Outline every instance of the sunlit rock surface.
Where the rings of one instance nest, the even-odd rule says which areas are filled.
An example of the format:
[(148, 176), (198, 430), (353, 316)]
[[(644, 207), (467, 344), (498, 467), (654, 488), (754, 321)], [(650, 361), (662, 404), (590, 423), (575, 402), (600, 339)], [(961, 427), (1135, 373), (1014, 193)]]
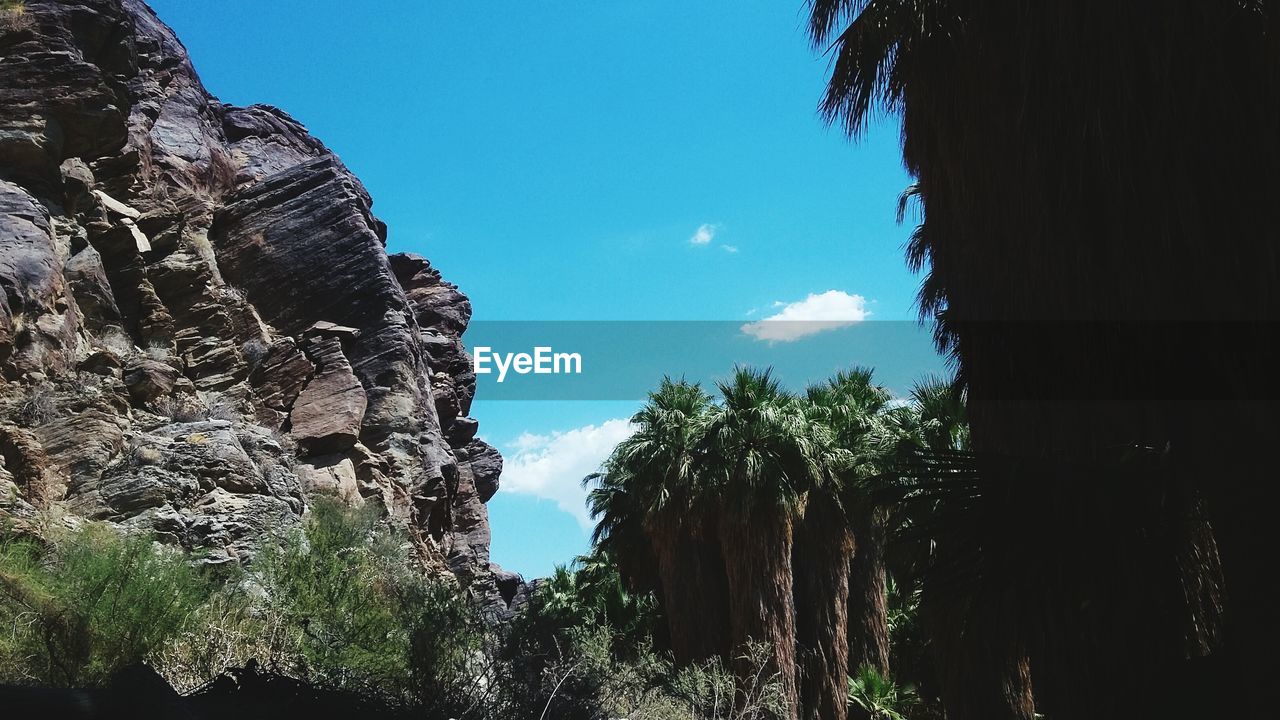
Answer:
[(387, 227), (374, 216), (369, 193), (334, 154), (283, 111), (262, 104), (243, 109), (222, 104), (204, 89), (177, 37), (140, 0), (27, 0), (27, 23), (0, 31), (0, 423), (0, 520), (30, 531), (89, 518), (154, 532), (157, 538), (200, 552), (212, 562), (250, 562), (262, 539), (298, 524), (314, 497), (328, 494), (352, 505), (374, 504), (409, 532), (426, 571), (453, 573), (499, 617), (515, 592), (512, 576), (490, 566), (486, 502), (497, 490), (502, 461), (497, 451), (475, 437), (478, 423), (468, 416), (476, 385), (461, 338), (471, 316), (470, 301), (420, 256), (386, 254)]

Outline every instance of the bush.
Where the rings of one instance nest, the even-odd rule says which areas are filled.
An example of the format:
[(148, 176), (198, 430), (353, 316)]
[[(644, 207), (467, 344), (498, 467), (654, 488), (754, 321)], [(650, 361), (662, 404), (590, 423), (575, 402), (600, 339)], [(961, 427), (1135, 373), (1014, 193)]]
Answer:
[(313, 506), (302, 531), (291, 535), (278, 547), (263, 549), (258, 562), (258, 574), (269, 607), (283, 618), (292, 640), (301, 653), (304, 668), (316, 681), (339, 687), (372, 684), (387, 688), (404, 689), (408, 670), (408, 633), (398, 622), (386, 579), (380, 576), (380, 564), (371, 549), (375, 516), (368, 512), (349, 512), (334, 503), (324, 502)]
[[(101, 684), (120, 667), (147, 661), (179, 691), (191, 691), (231, 668), (255, 666), (320, 689), (346, 691), (425, 718), (465, 718), (469, 720), (593, 720), (626, 717), (653, 720), (766, 720), (781, 698), (776, 679), (759, 674), (757, 682), (740, 689), (723, 662), (675, 673), (668, 655), (654, 648), (652, 598), (622, 594), (607, 564), (581, 558), (575, 570), (564, 569), (535, 593), (527, 613), (502, 629), (485, 627), (471, 601), (450, 581), (430, 578), (411, 562), (407, 540), (370, 510), (350, 510), (330, 501), (313, 504), (302, 529), (262, 548), (251, 568), (207, 568), (204, 576), (176, 552), (154, 545), (148, 538), (121, 536), (100, 525), (87, 525), (49, 545), (13, 540), (0, 546), (0, 682), (80, 686)], [(762, 669), (769, 655), (761, 646), (746, 650)]]
[(167, 361), (173, 354), (174, 346), (170, 340), (161, 338), (151, 338), (146, 341), (143, 351), (146, 357), (156, 361), (163, 362)]
[(31, 18), (26, 12), (25, 3), (21, 0), (0, 0), (0, 32), (16, 31), (33, 27), (34, 23)]
[(639, 657), (653, 650), (658, 633), (666, 627), (657, 602), (651, 593), (634, 593), (627, 590), (614, 561), (607, 553), (597, 548), (591, 554), (577, 558), (571, 566), (557, 566), (552, 576), (541, 582), (524, 612), (515, 620), (512, 635), (525, 645), (519, 651), (529, 654), (551, 655), (557, 644), (564, 644), (569, 638), (567, 634), (574, 628), (606, 626), (613, 630), (612, 649), (622, 658)]
[(484, 684), (495, 681), (492, 666), (486, 662), (486, 646), (483, 626), (473, 605), (453, 585), (425, 580), (420, 577), (402, 577), (393, 587), (396, 594), (395, 604), (400, 621), (407, 631), (409, 642), (408, 654), (409, 682), (413, 699), (419, 706), (455, 716), (476, 705)]
[(246, 364), (250, 371), (254, 370), (258, 367), (268, 351), (268, 345), (258, 338), (252, 338), (245, 341), (241, 346), (241, 353), (245, 360)]
[(31, 387), (27, 395), (18, 407), (15, 418), (19, 425), (28, 428), (34, 428), (45, 424), (59, 417), (60, 413), (58, 406), (56, 389), (52, 383), (43, 382)]
[(199, 391), (194, 394), (176, 393), (166, 396), (159, 397), (151, 401), (150, 410), (157, 415), (178, 423), (191, 423), (212, 420), (239, 422), (243, 420), (239, 401), (233, 397), (212, 391)]
[(870, 666), (865, 666), (849, 678), (849, 704), (861, 709), (870, 720), (906, 720), (921, 703), (912, 686), (899, 686)]
[(653, 596), (626, 592), (613, 562), (598, 552), (577, 559), (572, 567), (558, 567), (552, 577), (540, 584), (523, 613), (511, 624), (504, 687), (507, 693), (490, 718), (593, 720), (600, 718), (644, 718), (648, 720), (764, 720), (784, 715), (784, 698), (778, 676), (765, 673), (770, 654), (766, 645), (754, 643), (742, 649), (739, 661), (758, 670), (741, 688), (727, 664), (719, 660), (676, 672), (669, 656), (655, 648), (655, 634), (663, 625)]
[(231, 668), (241, 668), (256, 662), (273, 673), (299, 678), (303, 673), (298, 664), (299, 650), (292, 642), (284, 619), (258, 602), (262, 591), (247, 574), (233, 567), (231, 576), (194, 614), (190, 623), (191, 631), (169, 643), (153, 662), (156, 669), (179, 692), (191, 691)]
[(221, 577), (205, 577), (178, 551), (156, 545), (146, 536), (121, 536), (105, 526), (90, 523), (48, 545), (13, 538), (0, 544), (0, 622), (6, 631), (0, 637), (0, 682), (71, 686), (100, 685), (120, 668), (145, 661), (157, 668), (177, 689), (192, 689), (228, 669), (256, 660), (271, 671), (336, 689), (355, 690), (399, 704), (439, 710), (457, 716), (493, 693), (485, 685), (498, 674), (488, 662), (484, 631), (470, 602), (450, 583), (429, 579), (409, 564), (403, 540), (367, 511), (351, 511), (327, 502), (312, 507), (304, 529), (264, 548), (252, 570), (207, 568)]
[(546, 717), (570, 720), (593, 720), (597, 718), (638, 717), (650, 718), (669, 715), (679, 706), (665, 690), (671, 671), (670, 661), (649, 649), (637, 652), (631, 647), (626, 656), (619, 652), (617, 632), (607, 624), (572, 627), (565, 631), (556, 658), (545, 666), (537, 688), (538, 708)]
[(205, 408), (204, 419), (237, 422), (242, 420), (239, 402), (234, 398), (220, 393), (204, 391), (200, 391), (196, 394), (200, 402)]
[(100, 684), (122, 667), (153, 659), (168, 641), (181, 634), (209, 593), (209, 585), (181, 555), (156, 546), (149, 537), (120, 535), (102, 526), (89, 524), (46, 547), (27, 540), (9, 540), (0, 547), (0, 616), (7, 631), (0, 639), (0, 673), (7, 681), (79, 686)]
[(400, 537), (378, 522), (372, 510), (351, 511), (327, 500), (313, 505), (303, 532), (290, 536), (279, 547), (263, 551), (257, 568), (270, 615), (278, 616), (288, 637), (283, 641), (300, 653), (299, 666), (307, 679), (325, 686), (367, 691), (397, 702), (446, 711), (474, 704), (482, 667), (483, 631), (472, 606), (453, 584), (428, 578), (405, 561), (408, 554)]
[(746, 673), (747, 681), (739, 685), (731, 668), (717, 659), (696, 667), (681, 671), (674, 679), (672, 685), (673, 692), (688, 709), (688, 714), (706, 720), (762, 720), (786, 716), (785, 698), (778, 674), (766, 674), (773, 653), (767, 643), (751, 643), (738, 651), (738, 659), (751, 671)]

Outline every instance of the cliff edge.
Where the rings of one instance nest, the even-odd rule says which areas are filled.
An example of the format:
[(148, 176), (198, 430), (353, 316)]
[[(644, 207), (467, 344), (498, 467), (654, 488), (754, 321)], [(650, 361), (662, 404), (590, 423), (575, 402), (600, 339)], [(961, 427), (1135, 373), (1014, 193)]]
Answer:
[(0, 401), (0, 522), (34, 533), (87, 518), (142, 530), (217, 562), (250, 561), (263, 538), (297, 525), (314, 497), (331, 496), (351, 505), (376, 505), (389, 521), (405, 527), (426, 570), (453, 574), (495, 613), (504, 613), (511, 578), (489, 564), (486, 502), (497, 490), (503, 458), (476, 436), (477, 422), (468, 415), (476, 384), (461, 338), (471, 317), (470, 301), (421, 256), (385, 253), (387, 227), (373, 215), (370, 195), (337, 156), (282, 110), (261, 104), (245, 108), (221, 104), (204, 89), (180, 41), (141, 0), (30, 0), (0, 25)]

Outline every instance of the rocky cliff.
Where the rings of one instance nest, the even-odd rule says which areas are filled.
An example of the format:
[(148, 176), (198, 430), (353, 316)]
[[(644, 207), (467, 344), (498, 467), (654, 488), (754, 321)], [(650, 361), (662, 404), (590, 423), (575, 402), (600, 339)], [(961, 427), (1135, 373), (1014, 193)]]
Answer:
[(263, 104), (244, 108), (221, 104), (204, 89), (179, 40), (141, 0), (27, 0), (21, 14), (9, 8), (0, 22), (0, 505), (0, 521), (30, 532), (87, 518), (143, 530), (218, 562), (249, 561), (263, 537), (297, 525), (314, 497), (331, 496), (353, 505), (376, 504), (390, 521), (406, 528), (426, 569), (453, 574), (498, 613), (511, 578), (489, 566), (486, 501), (496, 492), (503, 459), (476, 436), (477, 424), (468, 414), (476, 384), (461, 339), (472, 313), (468, 299), (421, 256), (385, 253), (387, 227), (372, 214), (370, 196), (337, 156), (283, 111)]

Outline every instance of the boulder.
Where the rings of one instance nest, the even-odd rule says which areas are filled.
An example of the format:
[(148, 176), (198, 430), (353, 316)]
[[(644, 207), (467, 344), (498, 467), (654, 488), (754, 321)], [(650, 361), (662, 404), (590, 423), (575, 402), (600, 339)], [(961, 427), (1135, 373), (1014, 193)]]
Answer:
[(305, 491), (313, 495), (322, 495), (335, 498), (347, 506), (358, 507), (364, 503), (354, 461), (344, 455), (326, 455), (328, 456), (313, 457), (298, 465), (297, 474)]
[(63, 270), (64, 276), (79, 309), (81, 319), (86, 327), (95, 332), (103, 333), (110, 327), (119, 327), (123, 321), (114, 297), (100, 254), (91, 246), (87, 246), (68, 260)]
[(123, 379), (129, 393), (136, 403), (145, 404), (158, 398), (170, 395), (173, 391), (180, 375), (179, 371), (165, 362), (144, 358), (131, 360), (125, 367)]
[(487, 502), (498, 492), (503, 464), (502, 456), (496, 448), (481, 440), (474, 439), (467, 445), (466, 449), (479, 498), (483, 502)]
[(297, 346), (293, 338), (283, 338), (269, 345), (248, 377), (263, 405), (286, 413), (291, 409), (296, 399), (316, 371), (316, 367)]
[(293, 404), (290, 416), (290, 434), (305, 451), (313, 455), (346, 450), (357, 443), (367, 403), (365, 392), (343, 353), (341, 344), (336, 338), (325, 336), (308, 340), (304, 347), (309, 360), (314, 363), (317, 369)]
[(116, 456), (122, 451), (124, 444), (123, 422), (121, 418), (105, 410), (95, 408), (57, 418), (40, 426), (34, 433), (51, 463), (69, 480), (80, 478), (98, 477)]
[(40, 442), (31, 431), (12, 425), (0, 425), (0, 455), (3, 459), (7, 482), (17, 489), (23, 499), (36, 507), (44, 507), (61, 496), (64, 489), (63, 484)]
[(77, 365), (77, 370), (104, 376), (121, 377), (123, 372), (123, 362), (115, 353), (107, 350), (100, 350), (91, 353)]
[(76, 346), (76, 317), (63, 274), (63, 264), (55, 233), (55, 226), (44, 206), (24, 188), (8, 181), (0, 180), (0, 288), (5, 296), (0, 314), (0, 342), (6, 346), (0, 353), (10, 368), (10, 374), (19, 376), (31, 372), (56, 372), (64, 369)]

